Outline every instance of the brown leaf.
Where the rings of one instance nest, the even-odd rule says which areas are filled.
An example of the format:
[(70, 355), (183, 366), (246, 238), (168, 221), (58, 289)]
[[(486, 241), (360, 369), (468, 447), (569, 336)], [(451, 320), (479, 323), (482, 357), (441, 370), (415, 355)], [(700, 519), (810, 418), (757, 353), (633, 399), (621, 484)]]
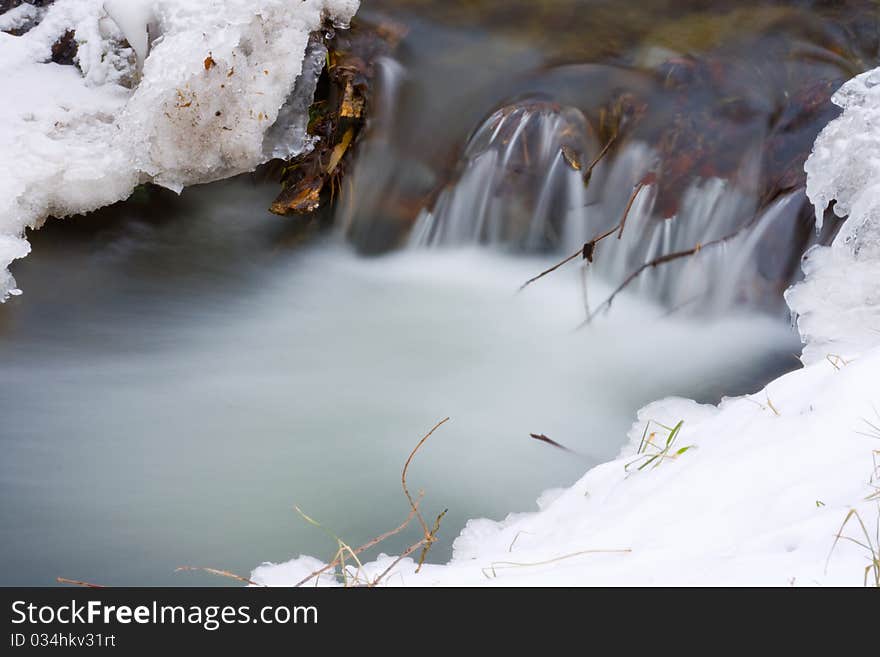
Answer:
[(364, 98), (357, 93), (351, 81), (347, 81), (344, 91), (339, 116), (347, 118), (359, 118), (363, 115), (364, 109)]
[(330, 160), (327, 166), (326, 171), (327, 174), (332, 174), (338, 165), (352, 141), (354, 134), (354, 128), (350, 127), (343, 136), (339, 143), (334, 148), (331, 154)]
[(579, 171), (583, 168), (579, 157), (577, 153), (567, 146), (562, 146), (561, 150), (563, 157), (566, 162), (574, 171)]
[(305, 214), (316, 210), (320, 204), (320, 194), (324, 184), (324, 179), (318, 176), (301, 180), (297, 185), (281, 194), (270, 207), (270, 211), (278, 215), (293, 214)]

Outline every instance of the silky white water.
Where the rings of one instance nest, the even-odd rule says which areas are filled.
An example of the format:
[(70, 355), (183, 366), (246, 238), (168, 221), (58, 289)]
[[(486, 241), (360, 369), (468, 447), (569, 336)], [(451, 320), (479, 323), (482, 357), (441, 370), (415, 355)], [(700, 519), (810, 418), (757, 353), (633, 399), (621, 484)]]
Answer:
[[(468, 518), (532, 509), (542, 489), (568, 484), (592, 465), (616, 454), (640, 405), (673, 393), (705, 400), (757, 388), (774, 373), (796, 366), (797, 341), (784, 321), (752, 315), (697, 322), (625, 294), (594, 325), (575, 331), (584, 314), (579, 269), (562, 269), (518, 294), (517, 287), (553, 260), (501, 254), (482, 248), (406, 252), (367, 260), (328, 238), (294, 250), (280, 245), (277, 226), (260, 209), (268, 191), (240, 180), (187, 190), (182, 198), (76, 240), (69, 235), (39, 243), (19, 275), (29, 292), (4, 307), (0, 320), (0, 523), (3, 583), (50, 584), (57, 575), (110, 584), (222, 584), (206, 576), (173, 572), (178, 565), (201, 565), (247, 572), (263, 559), (284, 560), (300, 553), (331, 556), (336, 542), (298, 516), (294, 504), (352, 546), (398, 525), (409, 510), (399, 484), (402, 464), (420, 437), (440, 418), (451, 417), (418, 454), (409, 474), (410, 488), (425, 490), (425, 510), (431, 517), (448, 507), (432, 560), (448, 560), (452, 540)], [(581, 454), (569, 454), (529, 438), (529, 433), (543, 433)], [(418, 538), (411, 533), (386, 543), (389, 553)], [(608, 289), (592, 278), (589, 295), (598, 300)]]

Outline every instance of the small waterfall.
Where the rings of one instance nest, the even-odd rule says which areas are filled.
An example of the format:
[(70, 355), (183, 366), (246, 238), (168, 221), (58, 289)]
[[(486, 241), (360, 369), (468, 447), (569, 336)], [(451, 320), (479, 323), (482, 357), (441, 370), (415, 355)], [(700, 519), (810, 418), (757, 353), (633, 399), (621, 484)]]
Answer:
[(571, 214), (577, 214), (579, 203), (579, 175), (562, 159), (563, 148), (578, 154), (595, 150), (595, 143), (589, 136), (587, 121), (580, 111), (570, 108), (561, 108), (548, 102), (534, 101), (496, 111), (470, 139), (463, 157), (462, 172), (457, 182), (441, 192), (432, 210), (421, 213), (411, 234), (410, 246), (462, 245), (475, 243), (502, 244), (528, 250), (545, 250), (558, 244)]
[[(519, 251), (555, 251), (565, 256), (619, 223), (631, 201), (622, 237), (612, 236), (597, 245), (592, 270), (613, 287), (646, 263), (667, 254), (709, 245), (694, 255), (645, 270), (630, 287), (674, 309), (689, 307), (705, 312), (722, 312), (739, 304), (777, 308), (781, 306), (781, 292), (796, 269), (785, 245), (798, 245), (799, 216), (806, 200), (802, 190), (783, 196), (759, 212), (757, 194), (761, 174), (759, 142), (740, 163), (736, 183), (716, 178), (695, 179), (682, 195), (676, 216), (662, 219), (654, 210), (655, 188), (645, 184), (631, 202), (633, 192), (657, 166), (657, 153), (645, 143), (629, 142), (614, 155), (597, 162), (587, 185), (582, 172), (600, 150), (581, 111), (542, 101), (531, 101), (504, 108), (491, 115), (467, 142), (458, 178), (439, 194), (432, 208), (421, 211), (408, 239), (410, 248), (436, 248), (474, 244)], [(582, 161), (573, 163), (570, 154), (578, 154)], [(776, 245), (776, 251), (764, 247), (767, 241)]]

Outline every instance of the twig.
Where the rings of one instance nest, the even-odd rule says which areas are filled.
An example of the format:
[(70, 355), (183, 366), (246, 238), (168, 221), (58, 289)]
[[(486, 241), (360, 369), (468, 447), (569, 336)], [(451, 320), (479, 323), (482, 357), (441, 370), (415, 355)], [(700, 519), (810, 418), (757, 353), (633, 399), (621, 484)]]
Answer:
[(421, 447), (439, 427), (446, 423), (451, 418), (447, 417), (437, 423), (417, 444), (408, 457), (402, 470), (401, 481), (403, 490), (409, 502), (411, 508), (422, 526), (427, 540), (430, 535), (430, 531), (427, 524), (418, 509), (407, 487), (406, 478), (408, 468), (414, 456)]
[[(308, 575), (294, 586), (299, 587), (344, 562), (344, 552), (348, 552), (357, 561), (356, 556), (404, 530), (411, 522), (414, 517), (418, 518), (424, 532), (424, 537), (417, 543), (409, 548), (381, 575), (369, 586), (374, 585), (402, 559), (424, 545), (424, 549), (419, 564), (420, 568), (431, 546), (436, 540), (436, 535), (439, 530), (440, 521), (447, 511), (442, 512), (435, 521), (433, 529), (429, 529), (418, 508), (423, 496), (423, 491), (418, 492), (418, 497), (414, 500), (408, 489), (406, 479), (409, 465), (417, 452), (436, 430), (451, 418), (447, 417), (434, 425), (421, 439), (409, 455), (403, 467), (401, 478), (402, 487), (410, 505), (410, 511), (406, 519), (397, 527), (374, 538), (357, 548), (353, 549), (336, 539), (345, 549), (340, 549), (334, 558), (327, 564)], [(308, 521), (320, 527), (316, 522), (298, 510)]]
[(553, 266), (534, 277), (528, 280), (520, 286), (519, 291), (521, 291), (529, 285), (557, 269), (565, 264), (581, 255), (583, 251), (583, 247), (574, 253)]
[(548, 444), (564, 451), (571, 453), (575, 453), (574, 451), (555, 441), (543, 434), (539, 434), (529, 433), (530, 437), (534, 439)]
[(175, 569), (175, 572), (200, 571), (232, 579), (254, 586), (265, 586), (249, 579), (231, 572), (224, 570), (207, 567), (187, 566), (183, 566)]
[[(692, 248), (662, 255), (641, 265), (627, 276), (624, 280), (587, 318), (582, 324), (577, 327), (579, 329), (588, 324), (603, 310), (609, 309), (616, 296), (621, 292), (644, 271), (686, 257), (695, 255), (704, 249), (709, 248), (723, 244), (737, 237), (743, 232), (756, 224), (761, 217), (761, 213), (756, 211), (750, 220), (732, 232), (722, 237), (714, 239), (704, 243), (698, 243)], [(767, 208), (767, 203), (760, 203), (759, 208)]]
[(426, 537), (425, 544), (419, 559), (417, 567), (415, 572), (418, 573), (423, 565), (429, 551), (436, 540), (436, 536), (439, 531), (441, 521), (448, 511), (448, 509), (444, 509), (437, 517), (429, 537)]
[[(356, 556), (404, 530), (409, 524), (415, 516), (416, 510), (411, 508), (410, 512), (406, 519), (397, 527), (381, 535), (374, 538), (352, 551)], [(299, 587), (340, 564), (343, 554), (338, 554), (336, 558), (321, 568), (315, 571), (294, 585), (294, 587)], [(421, 500), (421, 493), (416, 504), (416, 507)]]
[(524, 530), (520, 530), (514, 537), (509, 546), (508, 551), (509, 553), (513, 551), (514, 546), (521, 534), (525, 533), (526, 534), (534, 535), (535, 533)]
[(370, 587), (374, 587), (400, 563), (405, 558), (414, 552), (425, 543), (425, 539), (422, 539), (408, 548), (403, 552), (376, 578), (373, 581), (370, 585)]
[(56, 577), (56, 582), (63, 584), (67, 584), (89, 588), (109, 588), (104, 585), (96, 584), (84, 581), (74, 580), (61, 577)]
[(604, 309), (610, 308), (614, 299), (622, 291), (645, 270), (651, 268), (689, 256), (694, 255), (706, 247), (714, 245), (717, 241), (713, 241), (704, 245), (699, 243), (691, 249), (666, 254), (643, 264), (628, 275), (620, 285), (613, 291), (611, 295), (589, 314), (588, 318), (583, 322), (581, 326), (589, 324), (595, 316)]
[[(595, 248), (598, 243), (616, 232), (618, 233), (617, 239), (621, 239), (628, 216), (636, 198), (643, 188), (653, 183), (657, 177), (650, 173), (636, 185), (629, 199), (619, 223), (604, 233), (587, 242), (577, 251), (553, 266), (530, 279), (520, 286), (519, 291), (523, 290), (527, 286), (559, 268), (579, 256), (588, 262), (592, 262)], [(606, 147), (610, 146), (612, 139)], [(590, 166), (595, 166), (596, 161)], [(605, 148), (600, 155), (604, 154)]]
[(602, 240), (610, 236), (620, 228), (620, 224), (617, 224), (609, 230), (586, 243), (574, 253), (543, 272), (528, 280), (519, 287), (519, 292), (531, 284), (556, 270), (572, 260), (580, 256), (585, 260), (592, 262), (595, 246)]
[(605, 145), (585, 170), (582, 177), (585, 185), (589, 183), (593, 170), (607, 153), (616, 139), (616, 135), (609, 138)]
[(500, 567), (508, 568), (519, 567), (531, 567), (551, 564), (563, 560), (583, 555), (589, 554), (610, 553), (608, 554), (621, 553), (631, 553), (632, 549), (626, 548), (624, 549), (596, 550), (586, 550), (564, 555), (543, 561), (526, 563), (502, 561), (493, 562), (487, 567), (482, 569), (484, 576), (491, 579), (486, 573), (486, 571), (491, 572), (493, 577), (497, 577), (496, 569)]
[(647, 183), (643, 180), (636, 185), (630, 197), (626, 206), (621, 220), (619, 226), (619, 231), (617, 237), (619, 241), (622, 237), (627, 218), (633, 205), (635, 200), (640, 192), (645, 187)]

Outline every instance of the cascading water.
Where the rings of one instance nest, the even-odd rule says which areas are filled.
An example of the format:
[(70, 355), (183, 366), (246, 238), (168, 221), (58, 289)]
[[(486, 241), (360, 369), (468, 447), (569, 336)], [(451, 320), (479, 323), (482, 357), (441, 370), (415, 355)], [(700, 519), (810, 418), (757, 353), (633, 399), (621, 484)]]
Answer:
[(556, 251), (567, 254), (618, 224), (627, 215), (623, 233), (596, 245), (595, 271), (613, 286), (643, 265), (668, 254), (690, 250), (699, 245), (708, 245), (693, 255), (646, 271), (633, 286), (673, 308), (687, 306), (720, 313), (742, 303), (754, 306), (779, 306), (779, 290), (772, 287), (784, 273), (762, 254), (762, 239), (772, 232), (792, 238), (806, 198), (801, 191), (787, 194), (761, 210), (754, 191), (761, 173), (757, 142), (739, 167), (736, 183), (716, 178), (695, 181), (685, 190), (678, 213), (669, 219), (656, 216), (654, 187), (640, 184), (657, 167), (658, 156), (652, 148), (641, 142), (628, 143), (616, 156), (596, 162), (587, 185), (580, 169), (589, 165), (567, 161), (567, 153), (579, 153), (595, 159), (600, 150), (581, 111), (544, 101), (529, 101), (506, 107), (492, 114), (471, 137), (464, 153), (458, 178), (440, 193), (434, 205), (420, 214), (408, 240), (411, 247), (444, 247), (480, 244), (522, 251)]
[(514, 245), (530, 251), (543, 250), (559, 241), (559, 230), (564, 228), (568, 215), (574, 211), (571, 181), (572, 176), (561, 155), (563, 147), (582, 153), (590, 146), (586, 119), (578, 110), (557, 108), (549, 103), (531, 102), (496, 111), (476, 132), (463, 155), (463, 171), (455, 184), (441, 193), (432, 211), (423, 212), (413, 230), (409, 244), (416, 246), (487, 244)]

